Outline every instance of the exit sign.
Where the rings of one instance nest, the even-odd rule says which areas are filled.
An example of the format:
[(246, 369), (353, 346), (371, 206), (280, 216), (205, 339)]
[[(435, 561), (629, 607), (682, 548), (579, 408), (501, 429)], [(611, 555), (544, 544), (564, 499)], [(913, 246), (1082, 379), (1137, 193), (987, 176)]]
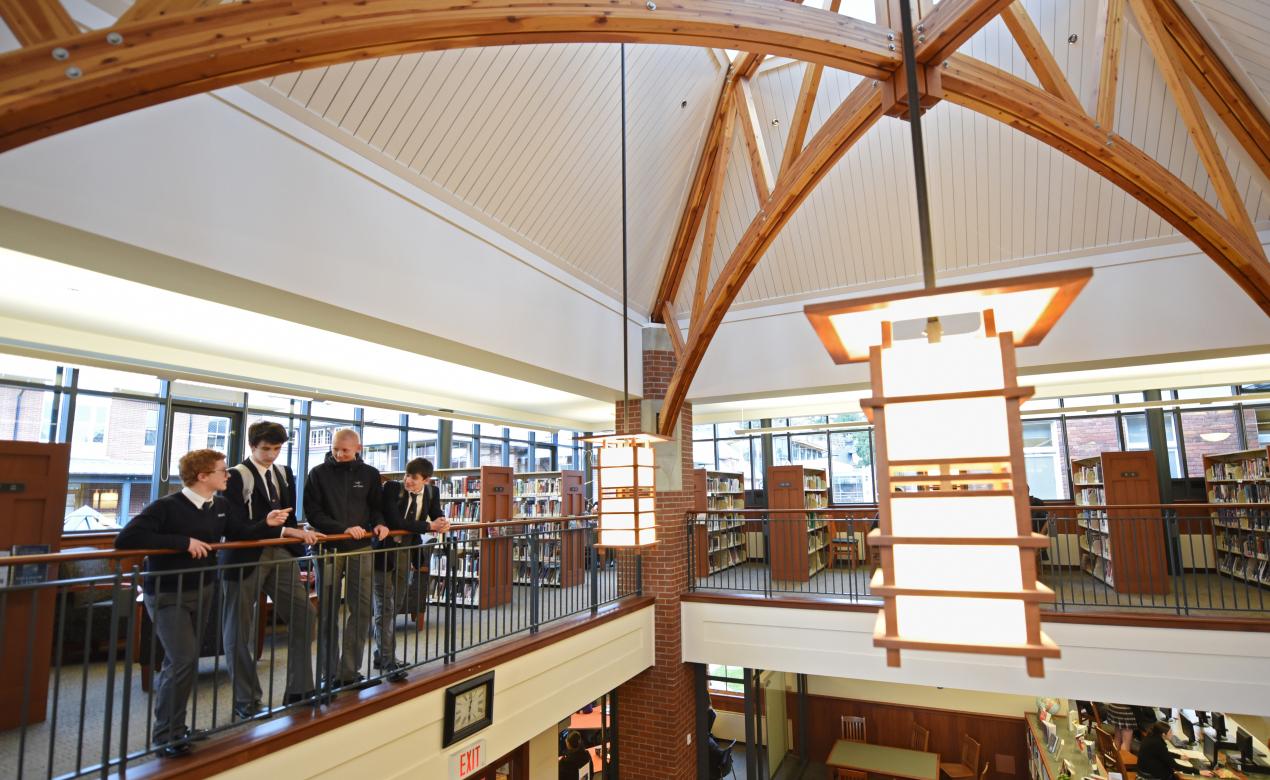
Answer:
[(486, 758), (486, 743), (484, 739), (469, 746), (459, 753), (450, 756), (450, 777), (454, 780), (463, 780), (476, 774), (484, 765)]

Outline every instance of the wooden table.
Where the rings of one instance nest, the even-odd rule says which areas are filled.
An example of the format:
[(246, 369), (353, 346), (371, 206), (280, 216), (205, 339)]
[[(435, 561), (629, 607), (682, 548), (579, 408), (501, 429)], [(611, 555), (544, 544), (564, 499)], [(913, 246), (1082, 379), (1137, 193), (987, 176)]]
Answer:
[(571, 729), (580, 730), (599, 730), (602, 726), (602, 711), (597, 707), (590, 714), (576, 713), (571, 716), (569, 725)]
[(939, 770), (939, 754), (935, 753), (842, 740), (837, 740), (825, 762), (829, 767), (847, 769), (912, 780), (938, 780)]

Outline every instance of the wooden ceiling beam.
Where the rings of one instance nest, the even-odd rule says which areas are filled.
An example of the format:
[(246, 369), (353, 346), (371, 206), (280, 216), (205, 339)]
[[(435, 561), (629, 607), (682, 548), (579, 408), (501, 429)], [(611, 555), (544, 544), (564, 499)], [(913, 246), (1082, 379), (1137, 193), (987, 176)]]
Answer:
[(683, 335), (681, 331), (675, 314), (673, 305), (668, 302), (665, 306), (662, 312), (662, 318), (672, 345), (672, 350), (676, 358), (676, 362), (682, 359), (684, 351), (684, 346)]
[(743, 137), (746, 145), (749, 163), (758, 199), (761, 202), (767, 199), (773, 186), (773, 175), (749, 81), (743, 78), (736, 81), (734, 100), (738, 120), (741, 125)]
[(1114, 128), (1114, 117), (1119, 76), (1120, 56), (1124, 39), (1124, 0), (1102, 0), (1104, 24), (1100, 32), (1100, 72), (1095, 112), (1095, 125), (1111, 133)]
[(941, 0), (926, 17), (920, 20), (916, 50), (916, 61), (925, 64), (938, 64), (946, 60), (963, 44), (1005, 9), (1014, 0)]
[(870, 80), (857, 86), (821, 127), (794, 164), (778, 178), (771, 194), (760, 206), (711, 289), (700, 314), (692, 318), (683, 358), (677, 365), (669, 384), (660, 414), (659, 429), (663, 435), (672, 435), (693, 378), (715, 333), (728, 309), (763, 255), (806, 198), (838, 161), (882, 115), (881, 89)]
[(655, 298), (650, 307), (651, 317), (655, 322), (668, 304), (672, 305), (678, 294), (707, 207), (714, 166), (718, 161), (725, 121), (730, 110), (732, 87), (736, 69), (730, 68), (725, 75), (689, 191), (661, 277)]
[(1151, 50), (1169, 91), (1172, 95), (1217, 195), (1227, 220), (1253, 242), (1259, 244), (1259, 239), (1245, 205), (1200, 105), (1180, 64), (1182, 56), (1164, 28), (1154, 0), (1129, 0), (1139, 29)]
[(136, 21), (176, 14), (195, 9), (203, 6), (203, 0), (137, 0), (116, 20), (116, 26), (123, 25)]
[(1270, 316), (1270, 265), (1259, 243), (1234, 226), (1211, 205), (1157, 161), (1125, 139), (1097, 126), (1094, 120), (1055, 97), (1010, 74), (961, 54), (952, 58), (941, 76), (947, 100), (1003, 122), (1066, 154), (1123, 189), (1189, 238), (1241, 287), (1261, 309)]
[(23, 47), (30, 47), (54, 40), (69, 38), (80, 34), (79, 28), (58, 0), (0, 0), (0, 16), (14, 36)]
[[(697, 0), (650, 9), (643, 0), (614, 0), (601, 4), (562, 4), (547, 0), (499, 0), (462, 4), (407, 0), (260, 0), (213, 6), (200, 11), (132, 22), (112, 28), (124, 41), (115, 46), (97, 31), (66, 39), (71, 59), (57, 62), (40, 46), (0, 54), (0, 72), (5, 73), (5, 89), (0, 96), (0, 152), (111, 116), (218, 88), (316, 67), (400, 54), (469, 47), (542, 43), (617, 42), (739, 48), (819, 63), (874, 78), (884, 78), (899, 65), (900, 56), (890, 48), (887, 29), (844, 15), (774, 0)], [(78, 77), (67, 77), (68, 67), (78, 68)]]
[(1193, 83), (1225, 126), (1266, 178), (1270, 180), (1270, 123), (1236, 79), (1229, 69), (1174, 0), (1155, 0), (1161, 22), (1181, 54), (1181, 62)]
[[(696, 321), (704, 303), (708, 285), (722, 202), (722, 193), (731, 154), (736, 115), (729, 106), (725, 112), (717, 156), (712, 168), (707, 195), (707, 207), (705, 217), (705, 230), (701, 244), (690, 313), (690, 324)], [(730, 104), (736, 101), (736, 90), (731, 90), (725, 97)]]
[(823, 71), (823, 66), (811, 62), (805, 65), (802, 81), (791, 119), (778, 175), (783, 174), (794, 162), (802, 151)]
[(1043, 87), (1047, 91), (1075, 107), (1083, 110), (1081, 103), (1021, 1), (1015, 0), (1001, 12), (1002, 19)]

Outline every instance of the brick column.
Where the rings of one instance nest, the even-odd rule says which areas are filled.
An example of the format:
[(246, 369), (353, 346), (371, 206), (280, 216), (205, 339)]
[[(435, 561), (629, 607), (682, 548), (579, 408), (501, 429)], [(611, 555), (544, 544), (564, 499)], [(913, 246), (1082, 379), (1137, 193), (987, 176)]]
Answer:
[[(690, 779), (696, 777), (696, 740), (692, 669), (682, 661), (680, 596), (688, 587), (686, 512), (693, 506), (692, 453), (692, 414), (690, 404), (685, 404), (680, 419), (682, 490), (673, 491), (658, 490), (655, 503), (658, 543), (643, 552), (643, 590), (655, 598), (655, 666), (618, 688), (619, 721), (618, 725), (619, 769), (622, 780)], [(645, 330), (643, 360), (643, 398), (653, 400), (664, 398), (676, 362), (664, 329), (657, 327)], [(623, 433), (640, 431), (640, 402), (616, 403), (616, 431)]]

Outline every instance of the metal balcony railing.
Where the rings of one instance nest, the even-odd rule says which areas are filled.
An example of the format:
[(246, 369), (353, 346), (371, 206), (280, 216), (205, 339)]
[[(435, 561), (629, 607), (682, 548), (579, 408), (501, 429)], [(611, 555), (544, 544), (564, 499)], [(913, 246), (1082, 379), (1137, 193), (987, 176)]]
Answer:
[[(431, 665), (451, 663), (468, 651), (529, 633), (562, 618), (589, 612), (641, 591), (641, 559), (595, 548), (594, 517), (577, 518), (455, 525), (434, 543), (390, 543), (381, 548), (336, 552), (330, 543), (350, 538), (335, 535), (297, 557), (282, 557), (258, 564), (222, 564), (151, 574), (140, 565), (143, 555), (170, 555), (172, 551), (102, 550), (0, 559), (0, 622), (9, 634), (0, 645), (0, 663), (6, 695), (0, 718), (0, 777), (41, 778), (118, 775), (176, 742), (198, 740), (296, 708), (320, 709), (336, 697), (364, 687), (397, 684)], [(245, 643), (259, 681), (262, 709), (247, 722), (238, 717), (226, 657), (224, 584), (254, 570), (261, 577), (298, 575), (305, 599), (277, 606), (262, 592)], [(163, 630), (156, 631), (144, 594), (162, 576), (171, 588), (168, 597), (186, 601), (199, 658), (191, 678), (182, 736), (155, 735), (157, 677), (164, 664)], [(360, 570), (383, 571), (390, 562), (393, 574), (380, 574), (376, 596), (358, 592)], [(372, 615), (376, 598), (395, 607), (380, 628)], [(215, 544), (217, 551), (277, 545), (270, 541)], [(347, 673), (358, 644), (363, 647), (353, 675)], [(298, 642), (291, 636), (298, 630), (309, 634)], [(312, 611), (295, 614), (306, 600)]]

